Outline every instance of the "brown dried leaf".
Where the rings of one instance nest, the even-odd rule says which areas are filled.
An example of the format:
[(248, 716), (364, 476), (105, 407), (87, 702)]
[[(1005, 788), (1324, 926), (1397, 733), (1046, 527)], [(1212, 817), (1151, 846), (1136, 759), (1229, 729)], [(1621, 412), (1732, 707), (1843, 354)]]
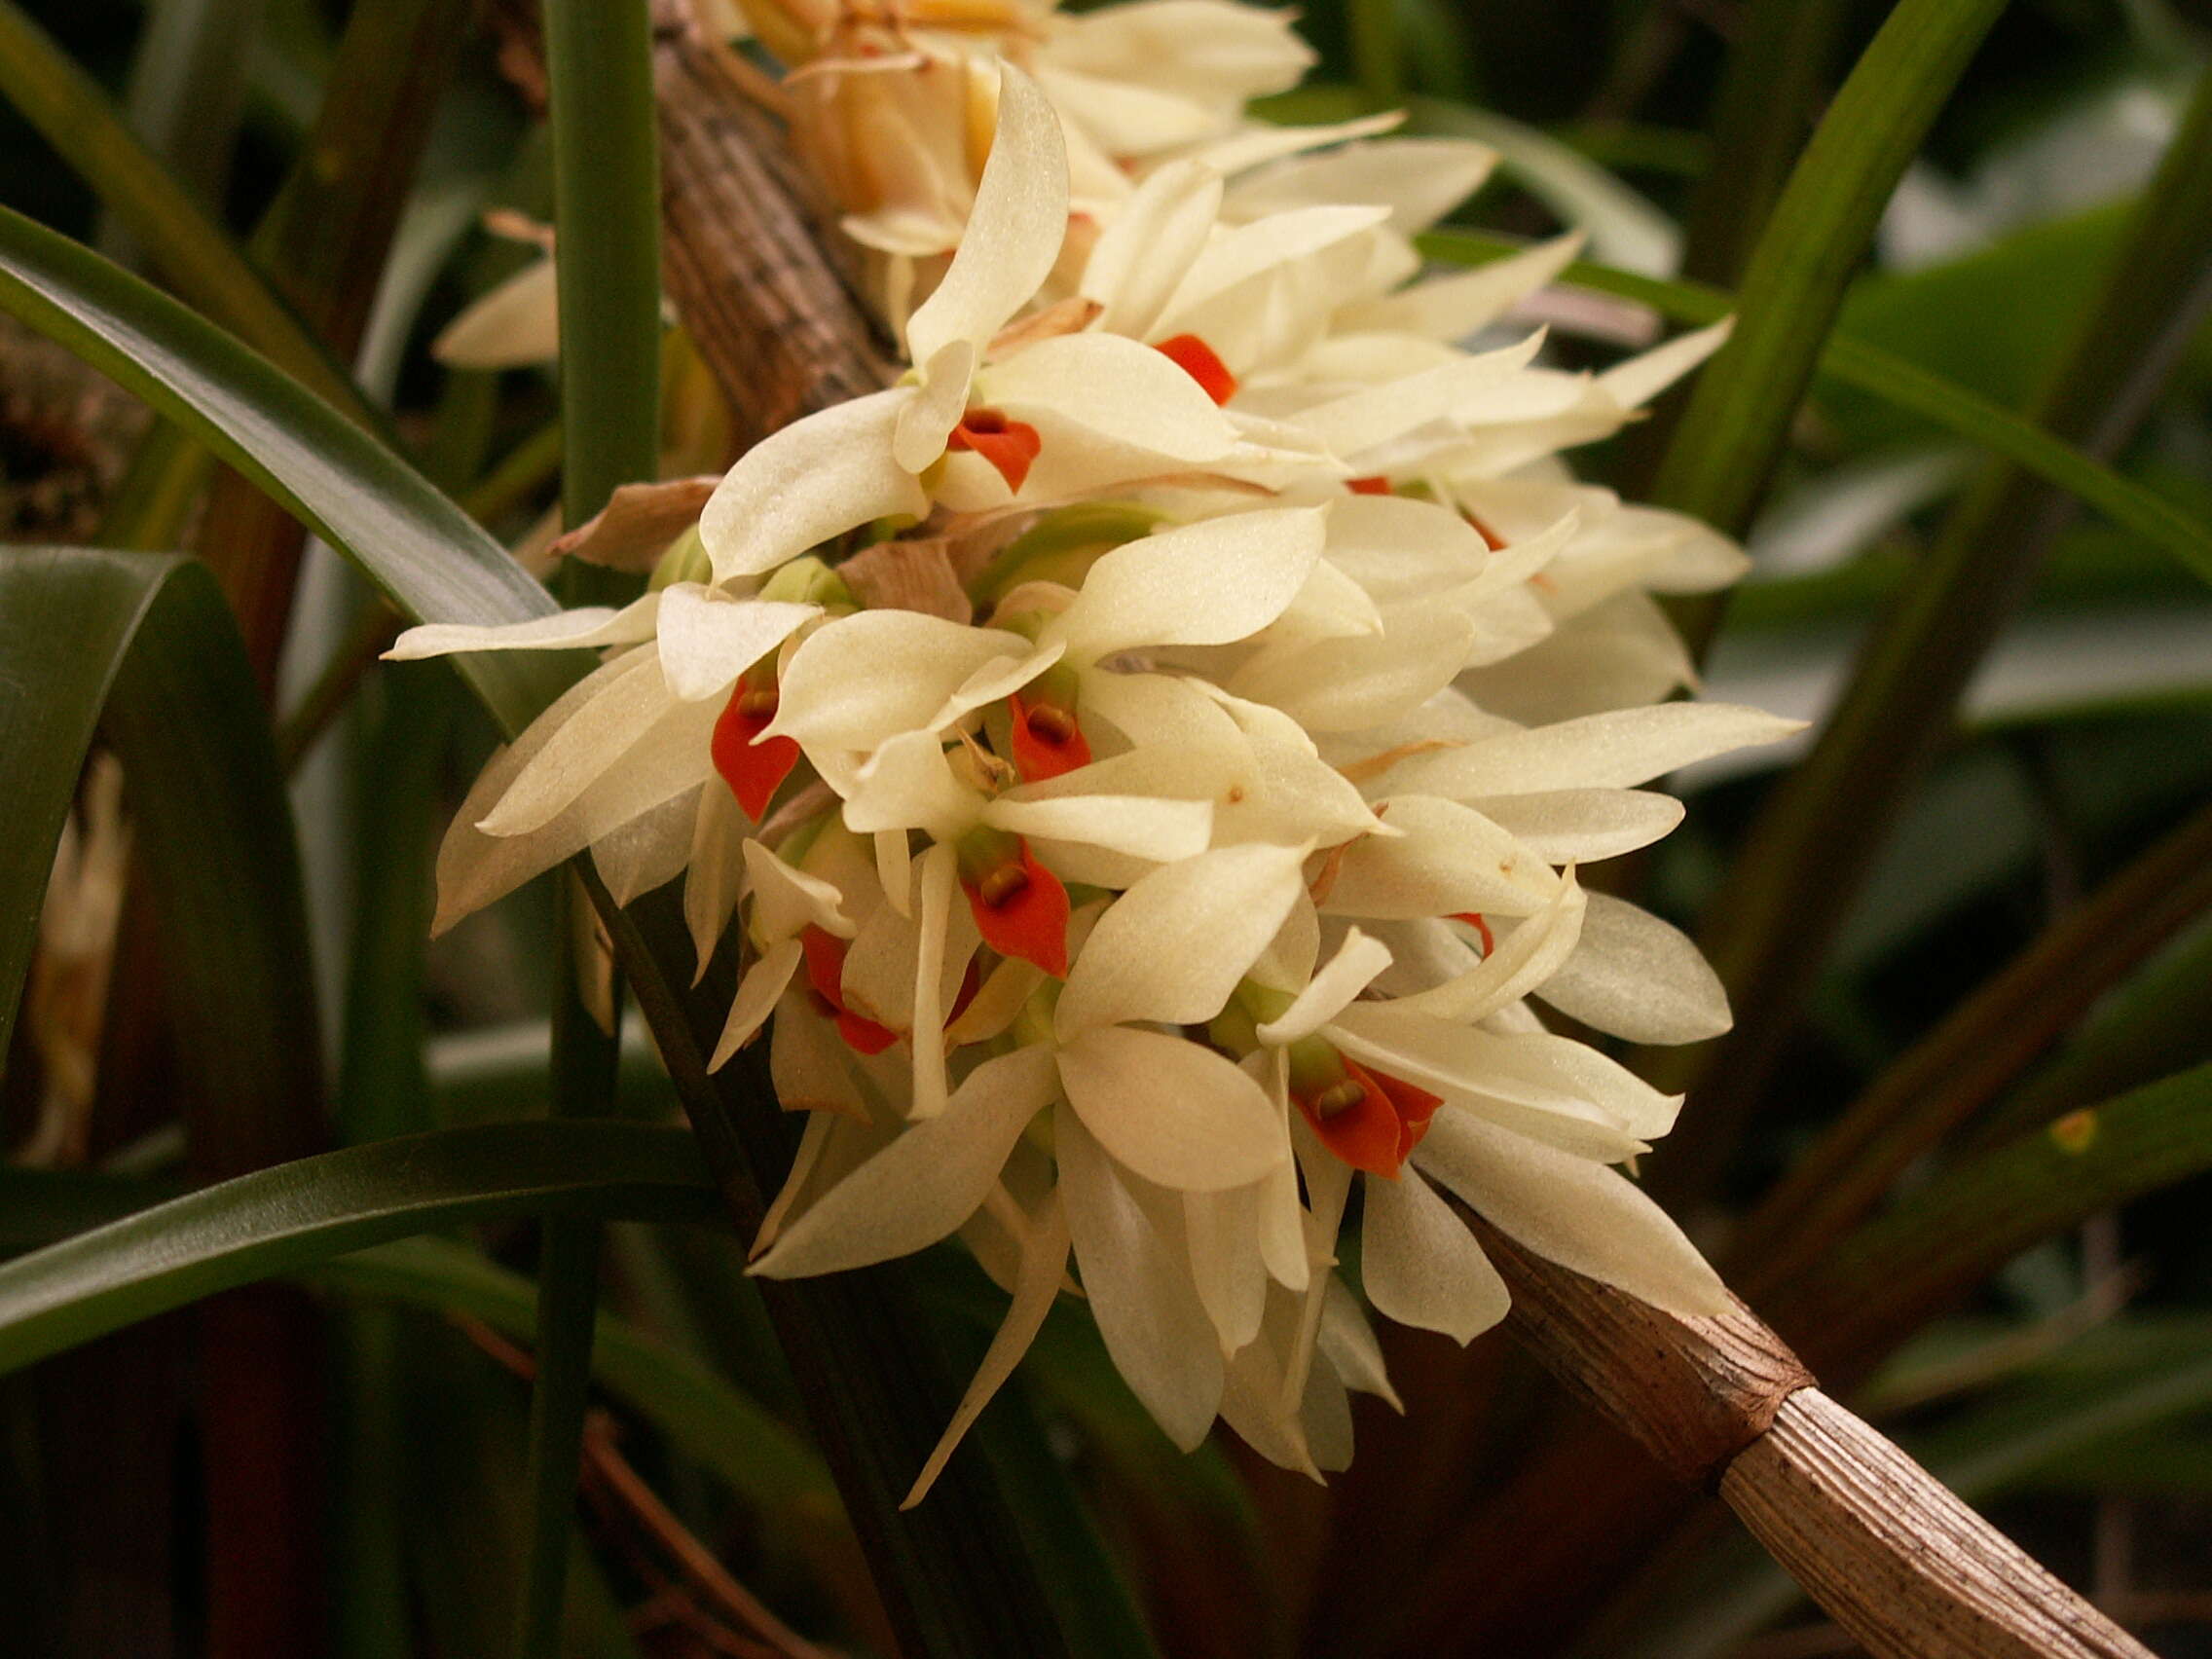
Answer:
[(552, 544), (551, 553), (635, 573), (648, 573), (670, 543), (694, 524), (720, 479), (715, 474), (653, 483), (619, 486), (606, 508), (582, 526), (564, 534)]
[(837, 571), (867, 608), (896, 608), (919, 611), (966, 625), (973, 619), (973, 606), (953, 566), (946, 541), (938, 537), (878, 543), (839, 565)]

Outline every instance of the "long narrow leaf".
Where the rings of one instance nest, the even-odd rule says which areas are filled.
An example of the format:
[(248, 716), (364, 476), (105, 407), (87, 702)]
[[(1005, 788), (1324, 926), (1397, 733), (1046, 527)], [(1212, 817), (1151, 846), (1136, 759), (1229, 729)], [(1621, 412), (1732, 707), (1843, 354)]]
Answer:
[[(2066, 501), (2046, 485), (2011, 468), (1993, 467), (1954, 505), (1933, 548), (1870, 636), (1852, 679), (1810, 755), (1765, 801), (1710, 910), (1702, 943), (1737, 1008), (1735, 1031), (1704, 1054), (1712, 1084), (1653, 1178), (1677, 1195), (1711, 1187), (1782, 1055), (1799, 1012), (1885, 833), (1951, 731), (1965, 688), (2031, 583), (2042, 557), (2067, 524)], [(2205, 75), (2092, 305), (2079, 319), (2036, 407), (2039, 418), (2093, 453), (2111, 455), (2137, 427), (2212, 303), (2212, 73)]]
[(1933, 1179), (1888, 1214), (1859, 1230), (1817, 1266), (1775, 1294), (1769, 1316), (1824, 1377), (1834, 1367), (1863, 1368), (1882, 1357), (1902, 1336), (2027, 1246), (2091, 1215), (2212, 1167), (2212, 1066), (2206, 1064), (2070, 1117)]
[(1701, 377), (1656, 483), (1660, 502), (1707, 519), (1726, 531), (1742, 532), (1787, 439), (1789, 421), (1808, 385), (1850, 277), (1867, 246), (1884, 204), (1981, 39), (2003, 8), (2003, 0), (1900, 0), (1828, 108), (1753, 251), (1743, 281), (1739, 321), (1730, 342)]
[[(358, 564), (405, 613), (421, 619), (498, 624), (547, 614), (555, 608), (553, 598), (464, 514), (397, 457), (310, 390), (235, 339), (93, 253), (12, 211), (0, 207), (0, 308), (48, 335), (167, 415)], [(461, 658), (461, 669), (498, 719), (514, 731), (556, 694), (569, 676), (565, 665), (547, 653), (496, 653)]]
[(0, 1374), (220, 1290), (290, 1272), (351, 1250), (451, 1226), (521, 1215), (566, 1214), (668, 1222), (701, 1222), (716, 1212), (714, 1197), (688, 1133), (623, 1123), (525, 1123), (438, 1131), (325, 1154), (218, 1184), (0, 1266)]
[[(659, 196), (649, 13), (645, 6), (597, 0), (548, 0), (544, 13), (554, 170), (565, 518), (582, 524), (622, 485), (648, 481), (657, 475), (659, 421)], [(596, 1222), (554, 1220), (544, 1228), (530, 1436), (529, 1483), (531, 1541), (512, 1649), (520, 1659), (553, 1655), (559, 1642), (574, 1488), (594, 1338), (602, 1231)], [(615, 1083), (616, 1042), (582, 1004), (583, 975), (598, 971), (587, 930), (567, 924), (555, 971), (551, 1109), (558, 1116), (597, 1116), (610, 1109)], [(636, 578), (575, 563), (557, 579), (565, 600), (630, 598)], [(563, 917), (586, 904), (572, 883), (564, 883), (559, 902)]]
[(0, 776), (23, 816), (0, 856), (0, 1041), (13, 1017), (54, 847), (96, 721), (102, 719), (127, 767), (132, 811), (163, 918), (171, 993), (182, 1014), (193, 1077), (203, 1096), (222, 1094), (223, 1110), (196, 1114), (197, 1156), (214, 1168), (252, 1159), (252, 1147), (283, 1146), (319, 1110), (319, 1054), (297, 861), (283, 791), (248, 663), (221, 594), (203, 567), (174, 558), (75, 549), (13, 549), (0, 556)]

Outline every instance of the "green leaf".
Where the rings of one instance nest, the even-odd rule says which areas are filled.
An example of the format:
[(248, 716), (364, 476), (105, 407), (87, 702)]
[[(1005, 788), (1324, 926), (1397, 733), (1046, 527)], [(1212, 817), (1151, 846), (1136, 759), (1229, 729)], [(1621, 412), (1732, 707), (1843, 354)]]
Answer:
[(564, 499), (568, 523), (577, 526), (601, 509), (617, 487), (658, 475), (661, 311), (658, 144), (648, 7), (597, 0), (546, 0), (545, 32), (554, 165), (562, 420), (565, 436)]
[(105, 93), (11, 0), (0, 0), (0, 91), (87, 179), (100, 199), (189, 302), (355, 418), (369, 417), (355, 388), (218, 225), (202, 209), (129, 129)]
[[(556, 609), (552, 597), (462, 512), (380, 442), (279, 369), (165, 295), (74, 242), (0, 207), (0, 308), (54, 339), (173, 420), (360, 566), (401, 610), (419, 619), (488, 624), (525, 620)], [(477, 653), (458, 659), (460, 670), (509, 732), (517, 730), (571, 678), (558, 653)]]
[(1404, 98), (1406, 68), (1400, 37), (1397, 0), (1346, 0), (1352, 62), (1361, 92), (1369, 107), (1380, 110), (1397, 106)]
[(0, 556), (0, 778), (24, 815), (0, 858), (0, 1044), (12, 1021), (58, 830), (97, 719), (124, 760), (139, 848), (152, 872), (170, 987), (192, 1078), (203, 1097), (221, 1090), (223, 1110), (204, 1097), (194, 1120), (200, 1154), (221, 1168), (230, 1156), (253, 1162), (252, 1148), (286, 1144), (319, 1108), (319, 1049), (297, 860), (286, 800), (251, 669), (222, 596), (204, 567), (172, 558), (73, 549), (10, 549)]
[[(1924, 418), (2059, 486), (2111, 521), (2169, 554), (2205, 581), (2212, 582), (2212, 527), (2030, 421), (1968, 388), (1844, 331), (1825, 343), (1819, 361), (1820, 374)], [(1724, 291), (1698, 283), (1668, 281), (1602, 265), (1578, 261), (1562, 274), (1562, 281), (1644, 304), (1675, 320), (1702, 326), (1727, 316), (1735, 299)], [(1522, 244), (1470, 232), (1432, 232), (1419, 239), (1420, 249), (1431, 257), (1465, 264), (1483, 263), (1517, 250)]]
[(1866, 1092), (1827, 1127), (1748, 1217), (1731, 1244), (1729, 1278), (1749, 1298), (1788, 1281), (1825, 1254), (1846, 1229), (1869, 1212), (1903, 1172), (1993, 1098), (2122, 976), (2200, 915), (2212, 910), (2212, 808), (2206, 808), (2063, 916), (2015, 960), (1887, 1068)]
[(1742, 533), (1787, 440), (1789, 423), (1808, 386), (1851, 276), (1869, 242), (1883, 206), (1980, 41), (2003, 8), (2003, 0), (1900, 0), (1830, 104), (1759, 238), (1743, 277), (1738, 324), (1728, 344), (1701, 375), (1655, 485), (1657, 501)]
[(1692, 276), (1729, 282), (1739, 276), (1800, 151), (1823, 94), (1830, 59), (1851, 9), (1838, 0), (1752, 0), (1739, 19), (1707, 125), (1713, 147), (1692, 193), (1683, 257), (1684, 269)]
[[(1869, 860), (1953, 727), (1967, 684), (2024, 595), (2042, 559), (2067, 522), (2066, 501), (2043, 480), (1995, 464), (1954, 504), (1933, 547), (1865, 644), (1853, 677), (1808, 756), (1765, 800), (1710, 909), (1700, 942), (1730, 993), (1737, 1022), (1729, 1037), (1663, 1075), (1676, 1088), (1704, 1061), (1702, 1104), (1653, 1176), (1677, 1195), (1711, 1186), (1774, 1072), (1797, 1014), (1858, 892)], [(2207, 72), (2104, 278), (2096, 303), (2081, 315), (2034, 412), (2059, 434), (2108, 456), (2135, 431), (2212, 300), (2212, 72)]]
[(130, 1323), (235, 1286), (292, 1272), (353, 1249), (463, 1223), (546, 1214), (677, 1222), (707, 1220), (717, 1207), (689, 1133), (607, 1121), (489, 1125), (398, 1138), (309, 1158), (226, 1181), (0, 1266), (0, 1373), (12, 1370)]
[[(807, 1444), (759, 1404), (696, 1359), (623, 1319), (601, 1313), (593, 1354), (593, 1375), (610, 1393), (624, 1400), (746, 1500), (770, 1513), (795, 1512), (824, 1527), (836, 1522), (841, 1512), (827, 1467)], [(535, 1331), (535, 1289), (529, 1280), (454, 1242), (415, 1237), (362, 1250), (307, 1269), (296, 1276), (314, 1287), (356, 1298), (471, 1315), (513, 1339), (528, 1341)]]
[(2212, 1167), (2212, 1065), (2203, 1065), (2141, 1088), (1950, 1168), (1919, 1188), (1889, 1213), (1860, 1228), (1820, 1262), (1775, 1292), (1763, 1312), (1797, 1345), (1815, 1373), (1862, 1372), (1925, 1320), (2030, 1245), (2096, 1213)]
[[(617, 487), (658, 476), (660, 329), (658, 141), (649, 8), (602, 0), (548, 0), (544, 14), (554, 167), (565, 518), (579, 526), (606, 504)], [(551, 1659), (559, 1644), (575, 1480), (593, 1347), (602, 1232), (595, 1222), (551, 1221), (543, 1233), (530, 1441), (531, 1543), (512, 1650), (522, 1659)], [(580, 999), (581, 975), (598, 969), (587, 931), (568, 925), (555, 970), (551, 1109), (557, 1115), (601, 1115), (611, 1105), (616, 1074), (615, 1038), (600, 1029)], [(627, 600), (642, 585), (633, 577), (573, 562), (556, 580), (568, 602)], [(586, 902), (565, 881), (558, 904), (564, 918)]]

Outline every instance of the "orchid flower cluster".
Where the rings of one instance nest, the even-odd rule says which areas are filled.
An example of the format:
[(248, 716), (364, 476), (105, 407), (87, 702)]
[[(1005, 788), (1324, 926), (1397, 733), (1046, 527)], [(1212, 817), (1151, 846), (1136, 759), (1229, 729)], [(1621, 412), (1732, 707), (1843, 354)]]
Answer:
[[(590, 646), (605, 659), (486, 769), (440, 852), (440, 927), (582, 852), (623, 901), (679, 877), (701, 969), (735, 935), (744, 965), (714, 1064), (760, 1041), (783, 1106), (807, 1115), (794, 1167), (756, 1241), (754, 1272), (787, 1277), (856, 1268), (957, 1237), (1011, 1295), (1010, 1313), (913, 1495), (918, 1498), (1063, 1294), (1080, 1294), (1124, 1379), (1176, 1444), (1195, 1447), (1219, 1416), (1267, 1457), (1316, 1476), (1350, 1457), (1349, 1390), (1391, 1395), (1366, 1309), (1464, 1342), (1503, 1316), (1508, 1293), (1451, 1198), (1525, 1247), (1686, 1315), (1725, 1306), (1714, 1272), (1622, 1169), (1670, 1126), (1679, 1102), (1543, 1022), (1530, 998), (1604, 1033), (1661, 1043), (1709, 1037), (1728, 1022), (1718, 983), (1679, 933), (1578, 883), (1577, 869), (1664, 836), (1682, 808), (1641, 786), (1681, 765), (1793, 729), (1754, 710), (1667, 700), (1692, 674), (1650, 594), (1712, 589), (1739, 573), (1739, 550), (1701, 525), (1573, 482), (1556, 452), (1611, 432), (1717, 343), (1709, 330), (1592, 376), (1541, 366), (1539, 335), (1467, 349), (1572, 256), (1568, 239), (1470, 273), (1420, 282), (1410, 237), (1472, 190), (1491, 158), (1471, 146), (1251, 127), (1240, 101), (1304, 66), (1277, 18), (1207, 0), (1157, 0), (1096, 13), (1016, 60), (1024, 10), (985, 46), (914, 27), (872, 55), (853, 44), (881, 19), (776, 44), (799, 63), (859, 53), (813, 75), (824, 170), (906, 168), (902, 192), (843, 180), (856, 233), (905, 264), (900, 383), (793, 424), (739, 459), (636, 603), (496, 629), (419, 627), (393, 654)], [(946, 155), (927, 115), (947, 80), (969, 149)], [(1352, 1216), (1360, 1241), (1354, 1295), (1342, 1240)]]

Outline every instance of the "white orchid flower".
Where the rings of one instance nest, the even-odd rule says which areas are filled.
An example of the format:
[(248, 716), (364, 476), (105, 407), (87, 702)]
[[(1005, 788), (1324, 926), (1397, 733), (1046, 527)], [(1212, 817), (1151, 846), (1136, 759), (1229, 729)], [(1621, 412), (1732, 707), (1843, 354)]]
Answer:
[[(588, 847), (605, 861), (617, 833), (699, 791), (715, 776), (714, 742), (742, 676), (822, 610), (818, 605), (738, 598), (697, 583), (678, 582), (619, 609), (586, 607), (508, 626), (425, 625), (406, 631), (386, 655), (401, 660), (483, 650), (615, 647), (618, 653), (558, 699), (479, 779), (440, 852), (437, 931)], [(696, 800), (691, 811), (653, 819), (651, 847), (627, 849), (631, 861), (676, 873), (693, 842)]]
[(705, 509), (700, 530), (719, 580), (761, 572), (874, 519), (922, 517), (935, 498), (965, 510), (1014, 498), (1047, 502), (1217, 461), (1235, 449), (1236, 431), (1193, 380), (1161, 354), (1115, 336), (1063, 334), (997, 358), (991, 342), (1038, 292), (1059, 257), (1068, 215), (1067, 159), (1057, 118), (1027, 77), (1010, 66), (1002, 69), (997, 130), (966, 233), (944, 279), (905, 324), (905, 343), (913, 370), (905, 383), (797, 422), (756, 446), (733, 467)]

